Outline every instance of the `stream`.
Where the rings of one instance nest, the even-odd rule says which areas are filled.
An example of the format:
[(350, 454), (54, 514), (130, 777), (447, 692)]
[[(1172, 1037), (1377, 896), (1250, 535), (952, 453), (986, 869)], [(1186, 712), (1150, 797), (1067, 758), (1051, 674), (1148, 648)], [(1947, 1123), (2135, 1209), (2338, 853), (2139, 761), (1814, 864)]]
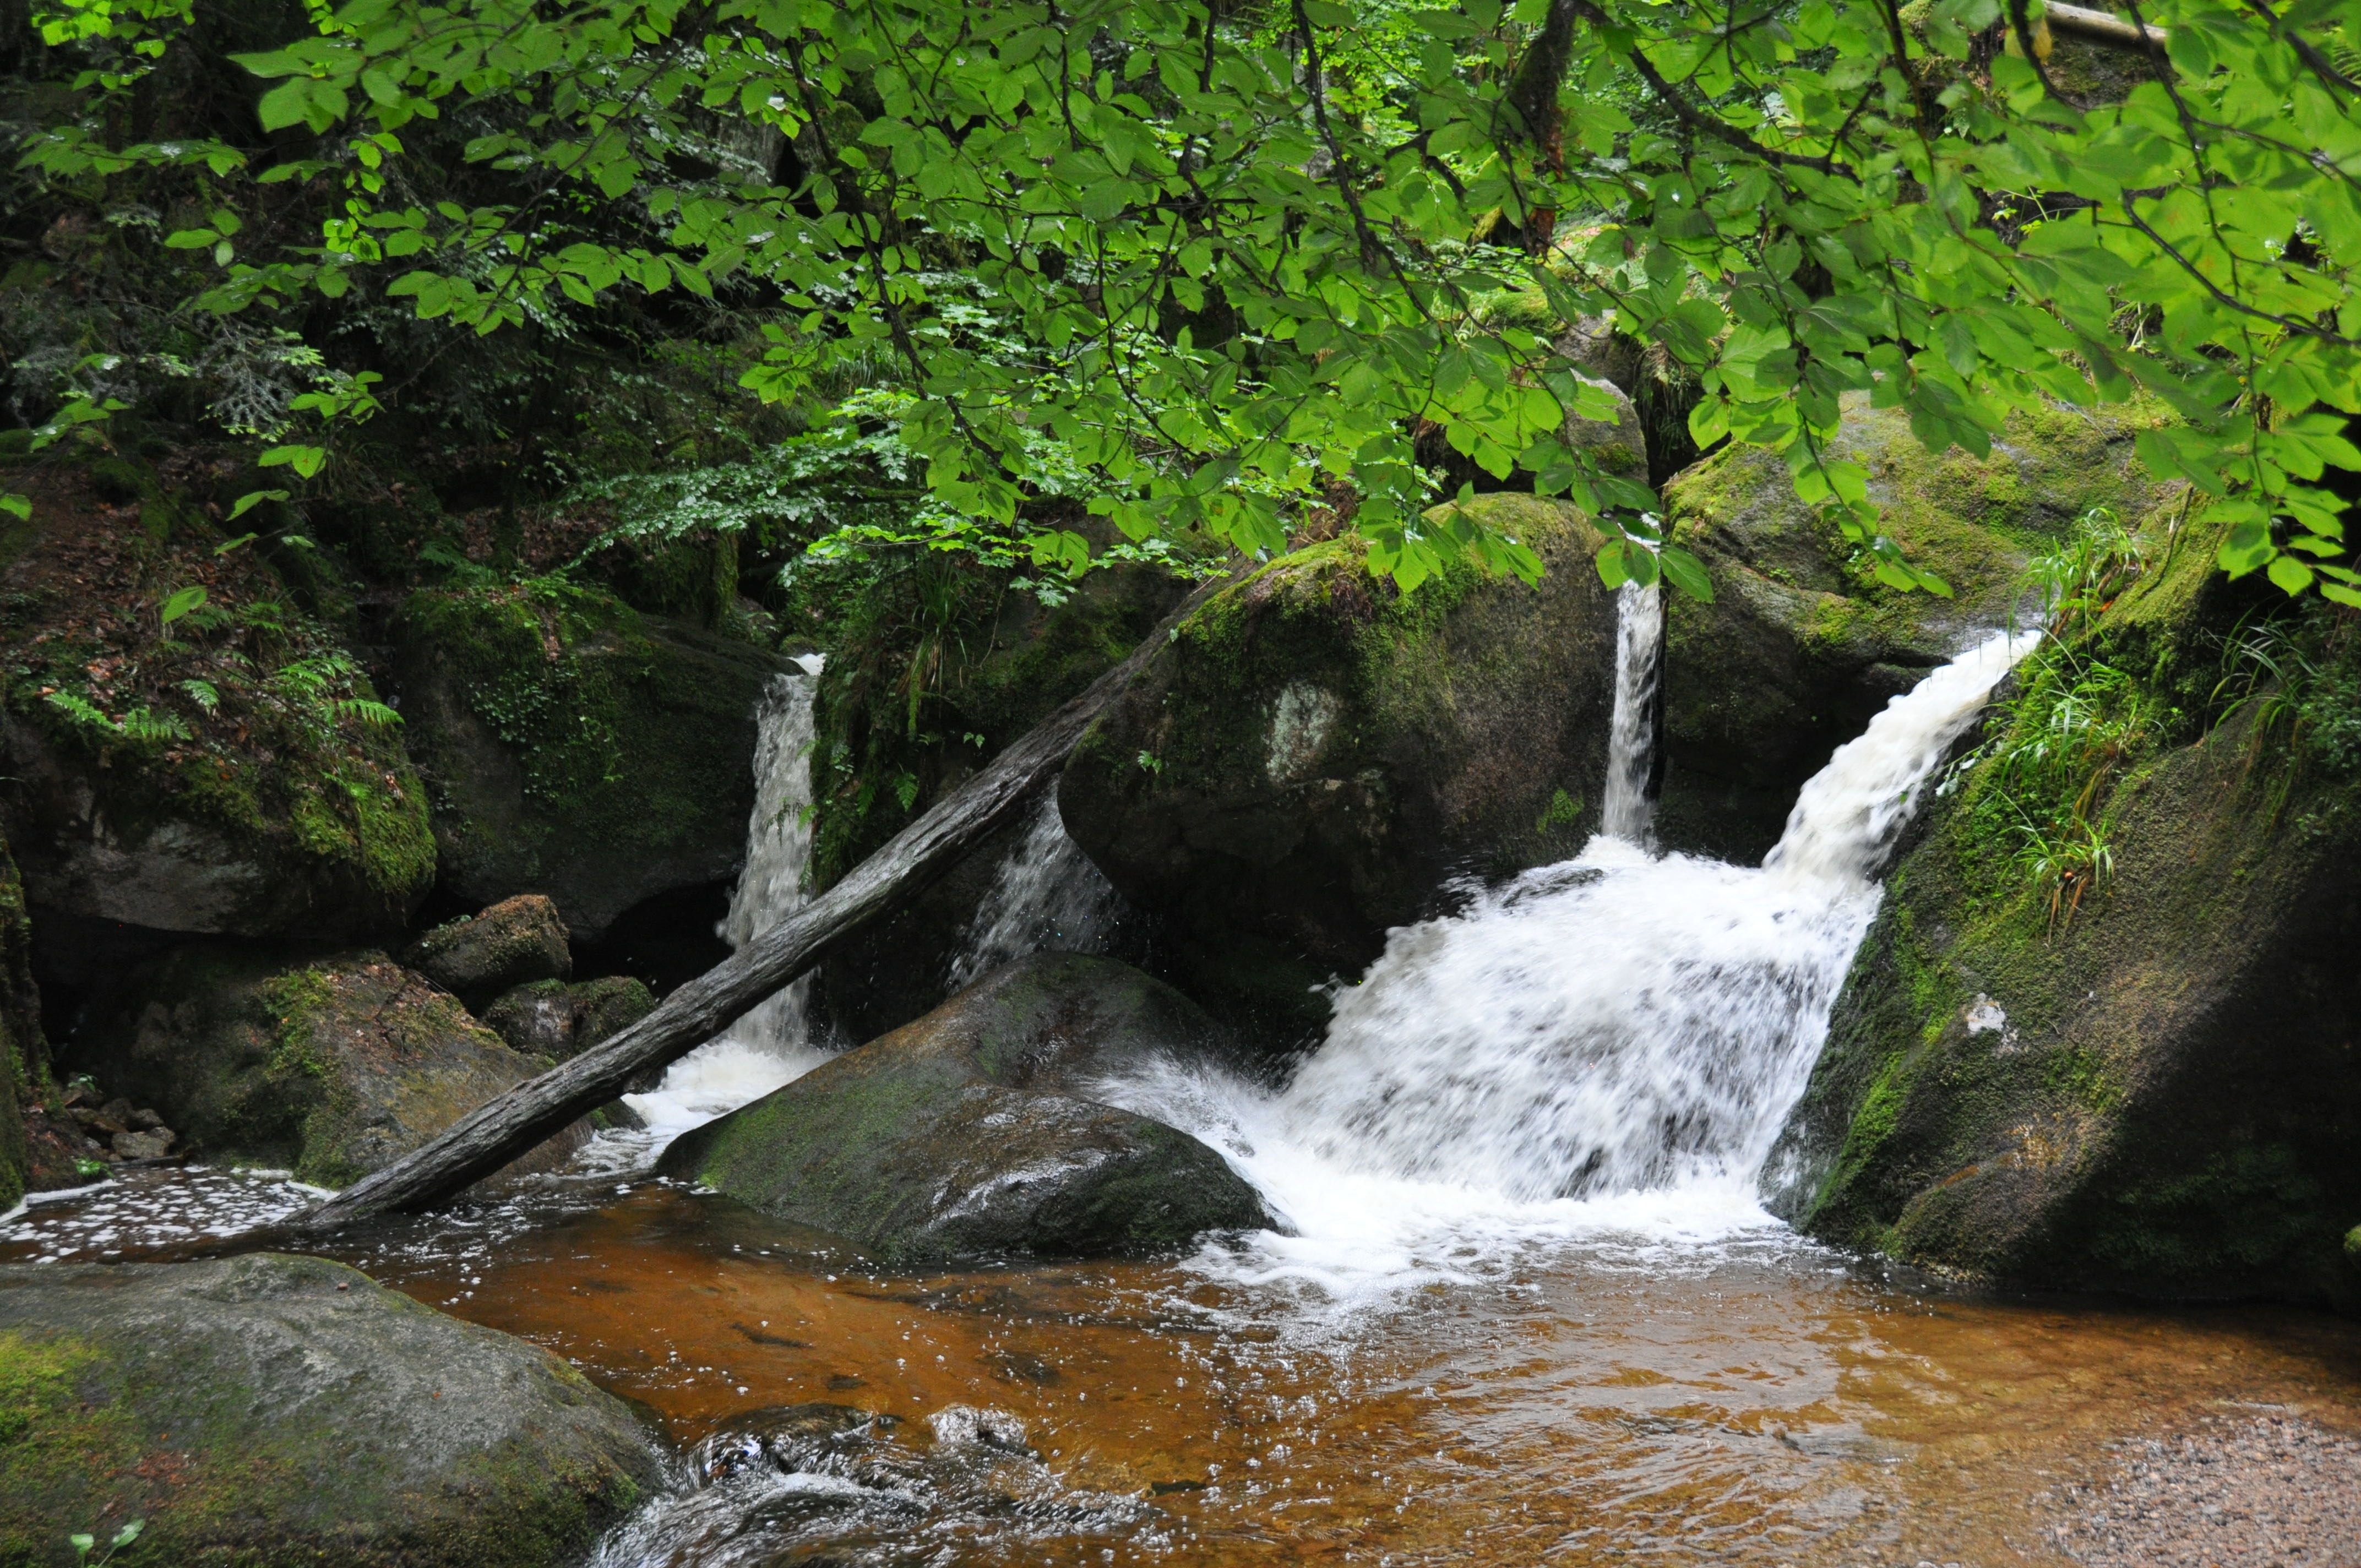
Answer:
[[(1576, 859), (1465, 894), (1455, 912), (1394, 932), (1386, 955), (1338, 995), (1327, 1042), (1279, 1090), (1145, 1062), (1097, 1096), (1180, 1125), (1224, 1151), (1284, 1223), (1157, 1263), (1016, 1264), (922, 1275), (880, 1272), (841, 1243), (648, 1174), (664, 1141), (823, 1060), (798, 992), (785, 992), (631, 1101), (650, 1128), (599, 1135), (567, 1174), (516, 1182), (428, 1218), (378, 1221), (322, 1249), (428, 1304), (541, 1343), (644, 1409), (680, 1448), (674, 1486), (601, 1544), (604, 1566), (1183, 1563), (1986, 1564), (2072, 1561), (2060, 1529), (2135, 1444), (2262, 1412), (2361, 1433), (2361, 1325), (2285, 1309), (2176, 1309), (1960, 1292), (1800, 1239), (1761, 1206), (1779, 1130), (1811, 1071), (1839, 986), (1880, 898), (1876, 875), (1936, 767), (2026, 642), (1995, 638), (1922, 680), (1812, 779), (1763, 867), (1738, 867), (1652, 849), (1644, 797), (1654, 606), (1627, 589), (1607, 824)], [(314, 1196), (268, 1172), (155, 1171), (34, 1202), (0, 1233), (0, 1259), (125, 1259), (236, 1234)], [(971, 936), (970, 972), (1037, 947), (1098, 941), (1114, 900), (1047, 813), (1030, 825)], [(723, 934), (743, 943), (800, 898), (810, 670), (774, 694), (747, 870)]]

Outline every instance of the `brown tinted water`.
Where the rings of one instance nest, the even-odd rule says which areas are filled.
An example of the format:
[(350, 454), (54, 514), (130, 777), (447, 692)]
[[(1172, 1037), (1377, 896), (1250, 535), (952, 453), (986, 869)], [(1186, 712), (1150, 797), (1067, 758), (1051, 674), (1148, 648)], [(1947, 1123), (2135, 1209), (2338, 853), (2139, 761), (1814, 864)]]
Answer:
[[(539, 1342), (645, 1409), (683, 1446), (776, 1428), (778, 1408), (828, 1403), (882, 1414), (796, 1477), (722, 1484), (609, 1546), (612, 1563), (2002, 1563), (2066, 1562), (2052, 1536), (2060, 1488), (2102, 1478), (2127, 1442), (2189, 1429), (2207, 1417), (2288, 1409), (2334, 1431), (2361, 1431), (2361, 1323), (2299, 1311), (2246, 1308), (2167, 1311), (2105, 1303), (1993, 1300), (1908, 1288), (1773, 1230), (1689, 1248), (1613, 1239), (1534, 1249), (1475, 1283), (1424, 1286), (1344, 1309), (1296, 1289), (1240, 1284), (1185, 1264), (1031, 1266), (919, 1276), (874, 1272), (824, 1238), (664, 1184), (627, 1181), (549, 1201), (401, 1224), (334, 1250), (382, 1280), (445, 1310)], [(45, 1255), (22, 1225), (0, 1235), (9, 1256)], [(133, 1256), (139, 1227), (123, 1223), (101, 1240)]]

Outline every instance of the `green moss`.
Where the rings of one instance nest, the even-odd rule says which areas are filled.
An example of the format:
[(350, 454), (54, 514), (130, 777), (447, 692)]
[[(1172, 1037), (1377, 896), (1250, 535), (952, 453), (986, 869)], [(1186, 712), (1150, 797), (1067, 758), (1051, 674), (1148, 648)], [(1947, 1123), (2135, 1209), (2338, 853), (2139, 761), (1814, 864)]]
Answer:
[(267, 978), (257, 991), (263, 1006), (273, 1020), (272, 1052), (265, 1071), (274, 1079), (298, 1074), (324, 1080), (331, 1069), (315, 1049), (315, 1037), (321, 1023), (335, 996), (328, 977), (315, 970), (302, 969)]

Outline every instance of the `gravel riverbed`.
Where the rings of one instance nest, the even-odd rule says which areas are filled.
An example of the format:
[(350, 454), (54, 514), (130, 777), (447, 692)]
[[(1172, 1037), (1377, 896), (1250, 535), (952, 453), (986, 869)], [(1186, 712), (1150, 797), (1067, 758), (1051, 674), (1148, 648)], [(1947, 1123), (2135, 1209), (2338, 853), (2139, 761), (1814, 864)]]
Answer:
[(2361, 1442), (2294, 1415), (2207, 1418), (2199, 1428), (2171, 1437), (2126, 1442), (2120, 1471), (2104, 1486), (2059, 1487), (2064, 1518), (2051, 1528), (2051, 1541), (2070, 1561), (2094, 1568), (2361, 1568)]

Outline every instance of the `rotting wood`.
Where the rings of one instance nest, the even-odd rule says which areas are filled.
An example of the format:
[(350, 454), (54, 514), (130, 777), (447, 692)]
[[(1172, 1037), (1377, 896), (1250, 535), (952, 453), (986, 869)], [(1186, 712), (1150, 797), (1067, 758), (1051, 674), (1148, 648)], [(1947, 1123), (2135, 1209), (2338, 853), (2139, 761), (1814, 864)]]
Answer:
[(636, 1075), (674, 1062), (802, 975), (841, 941), (902, 906), (1020, 812), (1061, 767), (1087, 728), (1184, 619), (1223, 586), (1220, 578), (1201, 586), (1123, 662), (1027, 733), (830, 889), (673, 994), (646, 1017), (601, 1044), (481, 1105), (430, 1142), (285, 1223), (280, 1234), (329, 1232), (377, 1213), (430, 1209), (527, 1152), (592, 1109), (615, 1098)]

